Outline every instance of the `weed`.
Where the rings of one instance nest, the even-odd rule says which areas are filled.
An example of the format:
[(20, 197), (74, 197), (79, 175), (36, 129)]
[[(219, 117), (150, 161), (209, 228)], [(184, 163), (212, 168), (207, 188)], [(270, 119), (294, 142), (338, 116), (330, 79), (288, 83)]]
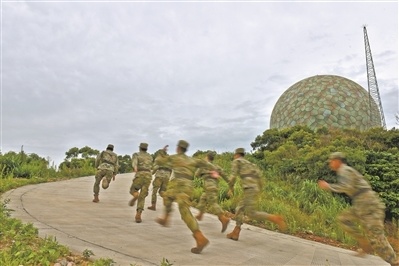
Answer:
[(174, 264), (172, 263), (171, 263), (167, 260), (169, 259), (163, 258), (161, 262), (160, 266), (171, 266)]
[(85, 249), (82, 254), (85, 259), (89, 259), (90, 257), (95, 255), (92, 250), (86, 249)]

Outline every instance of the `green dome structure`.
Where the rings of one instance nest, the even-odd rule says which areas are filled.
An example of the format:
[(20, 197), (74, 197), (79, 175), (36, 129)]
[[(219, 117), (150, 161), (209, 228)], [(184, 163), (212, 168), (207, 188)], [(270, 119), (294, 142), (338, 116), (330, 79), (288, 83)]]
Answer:
[(306, 125), (313, 129), (322, 127), (335, 128), (346, 128), (364, 130), (375, 127), (381, 127), (381, 119), (378, 106), (365, 89), (355, 82), (343, 77), (332, 75), (318, 75), (301, 80), (290, 87), (280, 96), (271, 113), (270, 128), (275, 128), (280, 129), (292, 127), (298, 125)]

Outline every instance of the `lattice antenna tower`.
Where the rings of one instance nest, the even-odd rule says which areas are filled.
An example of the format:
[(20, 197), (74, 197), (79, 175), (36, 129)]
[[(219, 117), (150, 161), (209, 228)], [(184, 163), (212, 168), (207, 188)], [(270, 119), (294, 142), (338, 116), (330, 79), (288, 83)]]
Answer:
[[(373, 116), (372, 107), (373, 109), (373, 102), (377, 105), (380, 116), (381, 124), (384, 129), (386, 129), (386, 124), (381, 101), (375, 70), (370, 46), (366, 29), (366, 25), (363, 26), (365, 48), (367, 75), (368, 82), (369, 102), (370, 120), (371, 122), (379, 120), (378, 118)], [(375, 122), (370, 124), (376, 124)]]

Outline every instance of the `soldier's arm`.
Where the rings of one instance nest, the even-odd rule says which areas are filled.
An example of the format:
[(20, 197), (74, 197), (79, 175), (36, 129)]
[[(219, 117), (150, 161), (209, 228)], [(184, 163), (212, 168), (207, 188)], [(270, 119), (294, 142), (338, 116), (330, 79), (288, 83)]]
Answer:
[(97, 155), (95, 162), (95, 168), (98, 168), (100, 164), (101, 158), (101, 154), (103, 153), (101, 153)]
[(167, 166), (169, 161), (169, 156), (165, 153), (158, 153), (160, 154), (156, 157), (154, 162), (159, 166)]
[(223, 179), (226, 183), (229, 183), (229, 178), (227, 174), (225, 172), (221, 167), (218, 167), (218, 172), (219, 174)]
[(116, 158), (116, 162), (114, 167), (113, 180), (115, 180), (115, 176), (116, 176), (119, 170), (119, 162), (118, 158)]
[(238, 160), (234, 160), (232, 164), (231, 174), (228, 182), (230, 190), (233, 190), (236, 180), (239, 175), (239, 162)]
[(138, 162), (138, 157), (137, 153), (134, 153), (132, 156), (132, 164), (133, 172), (137, 172)]
[(159, 167), (159, 165), (155, 163), (153, 165), (152, 171), (152, 175), (153, 175), (158, 171)]
[(200, 178), (201, 169), (199, 168), (195, 171), (194, 178)]

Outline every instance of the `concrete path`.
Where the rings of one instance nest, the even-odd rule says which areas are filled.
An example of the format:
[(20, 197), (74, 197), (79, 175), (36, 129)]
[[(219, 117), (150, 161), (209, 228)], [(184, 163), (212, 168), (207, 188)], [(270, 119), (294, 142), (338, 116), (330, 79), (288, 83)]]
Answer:
[[(26, 222), (32, 223), (38, 229), (40, 237), (55, 236), (59, 243), (67, 246), (73, 251), (80, 254), (87, 249), (95, 252), (93, 258), (112, 258), (119, 265), (161, 265), (162, 260), (166, 259), (174, 265), (321, 265), (325, 266), (336, 265), (359, 265), (380, 266), (389, 265), (377, 256), (368, 256), (362, 259), (353, 255), (353, 251), (338, 248), (276, 232), (262, 229), (244, 224), (238, 241), (233, 241), (226, 238), (226, 234), (234, 228), (234, 220), (224, 234), (220, 232), (222, 226), (215, 215), (206, 214), (200, 224), (201, 229), (210, 242), (201, 254), (193, 254), (189, 250), (196, 245), (191, 233), (181, 219), (176, 204), (173, 214), (170, 227), (162, 227), (153, 220), (163, 213), (162, 201), (158, 200), (157, 211), (144, 210), (142, 217), (143, 222), (139, 224), (134, 222), (135, 208), (127, 205), (131, 197), (128, 193), (133, 174), (118, 175), (107, 190), (101, 190), (99, 203), (92, 203), (92, 188), (95, 178), (91, 176), (51, 183), (25, 186), (2, 194), (2, 200), (9, 199), (8, 208), (13, 209), (12, 216)], [(150, 202), (150, 195), (146, 199), (147, 207)], [(196, 214), (198, 210), (194, 209), (192, 213)]]

